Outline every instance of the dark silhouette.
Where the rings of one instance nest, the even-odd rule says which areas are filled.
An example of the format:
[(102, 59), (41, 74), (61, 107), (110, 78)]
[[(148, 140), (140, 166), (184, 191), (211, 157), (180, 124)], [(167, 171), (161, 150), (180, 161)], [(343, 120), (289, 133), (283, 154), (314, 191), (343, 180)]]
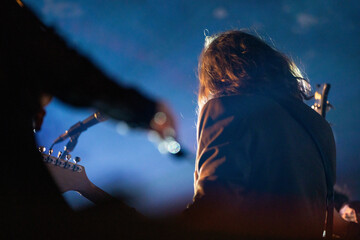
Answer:
[[(57, 35), (54, 30), (42, 24), (36, 16), (19, 1), (4, 0), (0, 8), (0, 58), (1, 100), (4, 110), (2, 111), (3, 155), (1, 171), (1, 239), (35, 239), (92, 238), (97, 236), (106, 239), (124, 236), (128, 238), (142, 236), (150, 231), (150, 225), (141, 225), (140, 222), (145, 220), (137, 212), (119, 201), (109, 202), (90, 210), (79, 213), (75, 213), (67, 206), (58, 189), (42, 162), (34, 137), (33, 128), (39, 129), (44, 115), (42, 99), (46, 96), (54, 96), (71, 105), (81, 107), (92, 107), (115, 119), (126, 121), (130, 126), (156, 130), (161, 136), (165, 127), (176, 128), (170, 111), (165, 104), (145, 96), (135, 89), (127, 88), (118, 85), (85, 57), (68, 47), (65, 41)], [(153, 122), (154, 114), (159, 111), (166, 113), (168, 121), (160, 126)], [(142, 232), (134, 226), (143, 226)]]

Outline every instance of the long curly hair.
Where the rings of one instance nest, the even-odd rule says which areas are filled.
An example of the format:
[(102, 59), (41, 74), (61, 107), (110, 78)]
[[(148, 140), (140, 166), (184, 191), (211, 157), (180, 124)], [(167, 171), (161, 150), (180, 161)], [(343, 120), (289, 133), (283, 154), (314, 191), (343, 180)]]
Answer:
[(269, 45), (258, 37), (239, 30), (232, 30), (206, 38), (205, 46), (199, 58), (198, 71), (198, 75), (200, 83), (199, 87), (198, 102), (200, 107), (213, 97), (247, 93), (268, 93), (274, 91), (301, 99), (306, 99), (311, 90), (308, 81), (304, 79), (299, 69), (292, 60)]

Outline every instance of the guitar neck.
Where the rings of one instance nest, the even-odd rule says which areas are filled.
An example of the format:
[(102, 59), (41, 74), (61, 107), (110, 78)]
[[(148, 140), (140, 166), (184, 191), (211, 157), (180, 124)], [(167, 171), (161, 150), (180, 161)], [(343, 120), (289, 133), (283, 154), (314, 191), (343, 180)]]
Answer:
[(96, 204), (98, 204), (105, 201), (111, 201), (115, 199), (109, 194), (98, 187), (94, 184), (90, 182), (89, 186), (80, 190), (78, 190), (79, 193), (86, 198), (92, 202)]

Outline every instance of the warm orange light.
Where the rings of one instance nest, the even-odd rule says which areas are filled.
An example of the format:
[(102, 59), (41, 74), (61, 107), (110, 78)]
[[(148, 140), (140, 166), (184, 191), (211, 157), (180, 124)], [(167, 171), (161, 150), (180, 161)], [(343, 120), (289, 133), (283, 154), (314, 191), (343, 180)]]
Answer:
[(20, 7), (24, 7), (24, 4), (20, 1), (22, 0), (16, 0), (16, 1)]

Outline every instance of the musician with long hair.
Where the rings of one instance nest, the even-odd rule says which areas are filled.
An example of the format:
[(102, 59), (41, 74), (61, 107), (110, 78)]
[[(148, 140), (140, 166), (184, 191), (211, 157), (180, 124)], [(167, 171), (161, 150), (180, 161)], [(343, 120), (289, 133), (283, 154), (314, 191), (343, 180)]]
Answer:
[(190, 221), (197, 227), (217, 231), (260, 237), (276, 237), (320, 238), (325, 228), (327, 181), (321, 157), (316, 145), (306, 128), (311, 130), (327, 156), (330, 172), (326, 173), (335, 181), (335, 143), (331, 128), (325, 120), (302, 101), (309, 97), (310, 85), (293, 61), (258, 37), (243, 31), (233, 30), (206, 38), (205, 46), (201, 53), (198, 66), (199, 88), (198, 101), (199, 113), (197, 127), (198, 146), (194, 178), (194, 201), (187, 211)]

